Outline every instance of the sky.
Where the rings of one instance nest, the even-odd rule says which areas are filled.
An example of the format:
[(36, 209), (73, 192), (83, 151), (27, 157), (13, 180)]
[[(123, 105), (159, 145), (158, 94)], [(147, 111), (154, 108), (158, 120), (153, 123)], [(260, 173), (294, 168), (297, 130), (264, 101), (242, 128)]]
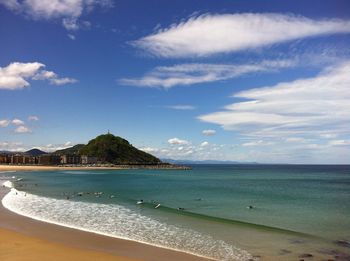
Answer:
[(52, 151), (88, 141), (98, 135), (109, 132), (126, 139), (136, 147), (162, 158), (197, 160), (227, 160), (243, 162), (315, 164), (350, 164), (350, 2), (337, 0), (311, 1), (197, 1), (73, 0), (0, 0), (0, 150), (21, 151), (36, 147), (46, 151)]

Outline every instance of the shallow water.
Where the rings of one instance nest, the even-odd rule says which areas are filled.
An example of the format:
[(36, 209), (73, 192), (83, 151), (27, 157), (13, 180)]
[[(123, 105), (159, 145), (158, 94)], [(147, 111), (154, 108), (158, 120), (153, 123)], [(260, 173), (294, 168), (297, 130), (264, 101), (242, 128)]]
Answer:
[[(332, 242), (341, 239), (350, 240), (350, 166), (306, 166), (284, 165), (200, 165), (189, 171), (162, 170), (69, 171), (15, 173), (16, 177), (24, 180), (13, 182), (16, 189), (27, 192), (26, 196), (12, 194), (5, 198), (4, 204), (12, 210), (44, 220), (92, 231), (184, 251), (221, 260), (247, 260), (253, 256), (259, 256), (264, 260), (295, 260), (300, 254), (311, 253), (316, 258), (334, 258), (335, 253), (349, 254), (349, 248), (336, 245)], [(141, 199), (145, 202), (140, 205), (135, 204)], [(13, 172), (1, 175), (13, 176)], [(158, 203), (162, 204), (158, 209), (154, 208)], [(247, 206), (254, 206), (250, 210)]]

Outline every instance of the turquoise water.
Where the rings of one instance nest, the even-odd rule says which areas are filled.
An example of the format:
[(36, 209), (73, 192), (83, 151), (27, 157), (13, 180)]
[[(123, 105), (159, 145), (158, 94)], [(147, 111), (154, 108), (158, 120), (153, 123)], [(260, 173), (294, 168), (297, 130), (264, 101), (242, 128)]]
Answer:
[[(105, 223), (93, 225), (99, 232), (107, 222), (120, 222), (119, 226), (129, 227), (127, 232), (116, 230), (115, 235), (143, 242), (186, 251), (196, 254), (224, 260), (247, 260), (251, 258), (270, 260), (294, 260), (299, 254), (312, 252), (314, 256), (331, 258), (330, 249), (344, 254), (349, 254), (349, 248), (335, 245), (334, 240), (350, 240), (350, 166), (282, 165), (197, 165), (191, 170), (123, 170), (30, 172), (16, 173), (16, 178), (24, 178), (14, 183), (17, 189), (40, 198), (30, 198), (38, 204), (55, 204), (44, 199), (55, 199), (58, 206), (68, 203), (75, 203), (74, 208), (88, 209), (93, 203), (94, 208), (89, 210), (97, 215), (102, 214), (106, 219), (95, 221)], [(164, 232), (162, 238), (153, 239), (140, 232), (144, 227), (134, 230), (133, 219)], [(122, 208), (123, 220), (119, 219), (106, 209), (112, 206)], [(87, 222), (68, 215), (66, 220), (53, 220), (65, 224), (69, 218), (76, 220), (74, 226), (79, 228), (79, 222)], [(180, 236), (197, 238), (197, 242), (187, 242)], [(17, 208), (31, 208), (27, 198), (27, 205), (17, 203)], [(209, 247), (205, 241), (216, 247), (208, 251), (202, 250)], [(52, 209), (54, 216), (59, 213), (57, 207)], [(29, 215), (43, 215), (42, 210)], [(144, 204), (137, 205), (136, 201), (143, 199)], [(53, 218), (45, 216), (43, 220)], [(154, 207), (160, 203), (159, 209)]]

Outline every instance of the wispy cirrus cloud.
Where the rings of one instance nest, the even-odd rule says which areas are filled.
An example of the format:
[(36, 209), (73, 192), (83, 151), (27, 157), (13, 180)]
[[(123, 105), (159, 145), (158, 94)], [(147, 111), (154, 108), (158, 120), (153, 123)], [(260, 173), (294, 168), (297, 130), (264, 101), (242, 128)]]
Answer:
[(78, 80), (71, 78), (60, 78), (55, 72), (49, 71), (44, 70), (45, 66), (44, 64), (37, 62), (22, 63), (20, 62), (14, 62), (4, 67), (0, 67), (0, 89), (5, 89), (9, 90), (22, 89), (30, 86), (29, 80), (48, 80), (50, 84), (59, 85), (70, 83), (74, 83)]
[(207, 130), (203, 130), (202, 133), (204, 135), (208, 136), (212, 136), (216, 134), (216, 131), (211, 129), (205, 129)]
[(130, 79), (127, 78), (119, 80), (119, 84), (144, 87), (162, 87), (166, 89), (179, 85), (188, 85), (211, 82), (230, 79), (251, 73), (270, 72), (277, 71), (284, 68), (289, 68), (296, 65), (298, 61), (291, 59), (284, 59), (280, 60), (265, 60), (253, 63), (241, 64), (212, 64), (200, 63), (180, 64), (172, 66), (160, 66), (140, 78)]
[(32, 115), (28, 117), (28, 121), (39, 121), (39, 117), (35, 115)]
[(177, 110), (192, 110), (196, 109), (196, 107), (192, 105), (188, 105), (181, 104), (177, 105), (170, 105), (165, 107), (167, 108)]
[(45, 20), (62, 19), (62, 25), (68, 30), (73, 31), (83, 28), (89, 27), (90, 22), (86, 21), (80, 21), (79, 19), (83, 14), (87, 14), (97, 7), (108, 8), (113, 7), (113, 0), (21, 0), (0, 0), (0, 3), (10, 10), (20, 14), (23, 14), (32, 18), (36, 20)]
[(350, 32), (350, 21), (337, 19), (311, 19), (301, 16), (286, 14), (260, 13), (242, 13), (238, 14), (207, 14), (193, 17), (177, 24), (173, 24), (167, 28), (162, 28), (153, 34), (147, 36), (133, 42), (132, 45), (142, 49), (154, 55), (162, 57), (173, 57), (177, 58), (186, 57), (201, 57), (216, 54), (233, 52), (271, 45), (288, 41), (310, 37)]
[(295, 137), (312, 137), (319, 140), (325, 135), (323, 138), (330, 138), (350, 134), (350, 128), (347, 124), (350, 118), (350, 61), (328, 68), (315, 77), (297, 80), (290, 82), (283, 82), (276, 85), (247, 90), (234, 94), (236, 98), (247, 99), (247, 101), (239, 102), (226, 106), (226, 110), (202, 115), (198, 117), (201, 121), (208, 122), (221, 125), (224, 129), (234, 131), (244, 135), (255, 136), (258, 140), (262, 137), (271, 139), (294, 136)]

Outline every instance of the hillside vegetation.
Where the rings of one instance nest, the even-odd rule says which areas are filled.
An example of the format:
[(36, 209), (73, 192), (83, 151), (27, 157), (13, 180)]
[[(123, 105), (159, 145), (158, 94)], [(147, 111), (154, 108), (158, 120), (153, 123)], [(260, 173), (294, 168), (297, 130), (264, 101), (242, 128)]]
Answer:
[(162, 162), (159, 159), (152, 155), (148, 153), (142, 151), (134, 147), (126, 140), (120, 137), (115, 136), (111, 134), (105, 134), (97, 137), (89, 141), (87, 145), (80, 144), (70, 148), (64, 150), (56, 151), (57, 154), (69, 154), (86, 155), (96, 157), (103, 163), (124, 164), (158, 164)]

